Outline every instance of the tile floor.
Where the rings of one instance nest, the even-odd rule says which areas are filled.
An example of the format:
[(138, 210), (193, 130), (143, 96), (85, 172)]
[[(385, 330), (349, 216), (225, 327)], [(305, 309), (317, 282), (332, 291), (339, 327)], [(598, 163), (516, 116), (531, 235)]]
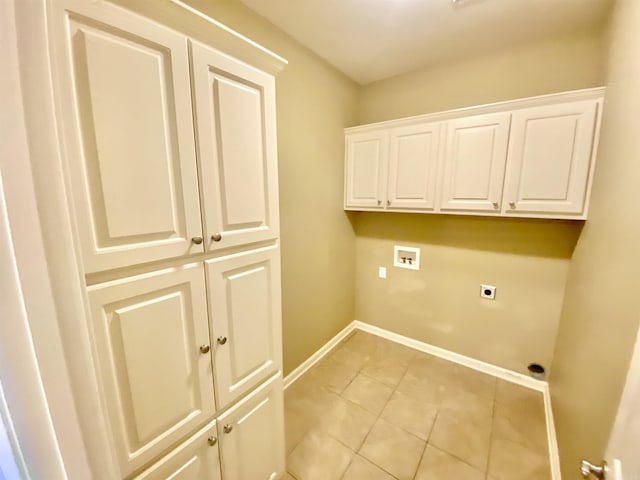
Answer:
[(287, 480), (551, 480), (543, 399), (542, 394), (357, 330), (286, 390), (285, 397), (285, 413), (287, 448)]

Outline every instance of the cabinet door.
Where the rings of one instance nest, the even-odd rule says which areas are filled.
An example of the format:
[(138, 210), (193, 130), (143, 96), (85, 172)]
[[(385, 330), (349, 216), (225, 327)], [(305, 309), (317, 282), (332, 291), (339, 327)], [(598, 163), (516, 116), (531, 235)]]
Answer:
[(204, 266), (200, 263), (159, 271), (88, 287), (94, 331), (96, 354), (101, 371), (101, 377), (117, 456), (123, 475), (130, 474), (207, 421), (214, 415), (214, 399), (211, 354), (206, 347), (209, 342)]
[(251, 252), (237, 254), (207, 261), (207, 276), (209, 297), (211, 338), (215, 340), (214, 357), (217, 407), (222, 408), (246, 393), (269, 375), (281, 368), (281, 307), (279, 254), (277, 246)]
[(390, 134), (390, 146), (388, 196), (387, 206), (391, 208), (432, 210), (435, 206), (435, 197), (441, 126), (438, 122), (393, 129)]
[(501, 202), (509, 133), (510, 113), (497, 113), (472, 116), (449, 121), (447, 128), (446, 150), (444, 160), (444, 172), (440, 205), (442, 210), (458, 210), (499, 212)]
[(285, 466), (283, 395), (282, 377), (278, 374), (218, 419), (222, 472), (224, 480), (275, 480), (284, 474)]
[(383, 201), (386, 195), (385, 189), (388, 148), (388, 136), (387, 131), (346, 135), (345, 207), (384, 208)]
[(276, 238), (278, 234), (277, 152), (276, 148), (275, 85), (273, 77), (196, 42), (191, 42), (192, 68), (200, 180), (207, 248), (211, 250)]
[(516, 214), (520, 212), (572, 214), (581, 215), (584, 209), (590, 171), (598, 102), (594, 100), (588, 100), (526, 109), (514, 112), (512, 121), (509, 156), (505, 186), (505, 212)]
[(54, 55), (57, 59), (56, 83), (59, 96), (60, 132), (63, 137), (74, 206), (86, 272), (94, 272), (203, 251), (203, 246), (192, 242), (192, 237), (202, 236), (192, 118), (187, 42), (184, 36), (108, 3), (69, 0), (56, 2), (53, 16)]
[(220, 480), (221, 476), (219, 456), (217, 442), (218, 435), (215, 420), (207, 426), (142, 473), (133, 479), (138, 480)]

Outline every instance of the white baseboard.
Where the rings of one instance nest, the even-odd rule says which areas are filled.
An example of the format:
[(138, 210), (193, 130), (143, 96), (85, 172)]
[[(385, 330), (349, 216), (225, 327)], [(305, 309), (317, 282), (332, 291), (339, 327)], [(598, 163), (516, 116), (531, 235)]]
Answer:
[(332, 338), (306, 360), (287, 375), (284, 379), (284, 388), (285, 390), (301, 376), (326, 355), (341, 341), (354, 331), (354, 322), (352, 322)]
[(360, 321), (354, 320), (304, 362), (285, 377), (284, 384), (285, 390), (315, 364), (331, 351), (336, 345), (350, 334), (356, 330), (360, 330), (406, 346), (450, 361), (496, 377), (543, 393), (546, 417), (548, 442), (552, 475), (552, 480), (561, 480), (560, 465), (557, 441), (548, 382), (534, 379), (526, 375), (456, 353)]

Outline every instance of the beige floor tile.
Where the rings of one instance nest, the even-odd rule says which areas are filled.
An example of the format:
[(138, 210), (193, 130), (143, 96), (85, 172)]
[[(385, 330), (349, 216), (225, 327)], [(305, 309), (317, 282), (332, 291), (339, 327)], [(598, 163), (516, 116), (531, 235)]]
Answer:
[(489, 398), (493, 400), (495, 396), (496, 384), (496, 378), (494, 377), (460, 365), (456, 365), (453, 369), (453, 373), (450, 384), (456, 388), (464, 391), (468, 393)]
[(439, 382), (428, 377), (421, 376), (415, 372), (407, 371), (405, 375), (395, 389), (420, 401), (424, 401), (431, 404), (438, 405), (442, 402), (446, 392), (446, 386)]
[(496, 403), (493, 424), (494, 435), (520, 444), (538, 451), (545, 451), (548, 447), (548, 441), (546, 425), (546, 420), (538, 414), (532, 413), (526, 410), (507, 407), (503, 404)]
[(338, 397), (328, 409), (326, 413), (320, 421), (318, 427), (353, 450), (356, 451), (360, 447), (376, 420), (376, 416), (358, 405)]
[(285, 474), (282, 480), (298, 480), (289, 473), (290, 472), (285, 472)]
[(371, 353), (359, 353), (351, 350), (343, 346), (333, 349), (327, 356), (326, 359), (358, 370), (364, 366), (368, 362), (371, 357)]
[(517, 384), (516, 384), (498, 378), (496, 386), (496, 402), (503, 404), (509, 407), (528, 411), (533, 415), (544, 416), (544, 398), (542, 393)]
[(354, 454), (351, 450), (323, 432), (316, 430), (311, 430), (287, 458), (287, 470), (298, 480), (340, 480), (346, 470)]
[(336, 393), (341, 393), (348, 386), (358, 373), (359, 368), (339, 362), (335, 357), (329, 357), (324, 359), (315, 366), (308, 372), (304, 375), (307, 379), (325, 387), (329, 390)]
[(494, 401), (488, 397), (479, 395), (471, 394), (466, 391), (458, 389), (450, 386), (445, 393), (441, 405), (441, 412), (451, 414), (468, 420), (478, 424), (482, 424), (491, 425), (494, 407)]
[(428, 444), (419, 466), (415, 480), (484, 480), (484, 473), (474, 468), (449, 454)]
[(550, 468), (547, 455), (522, 446), (514, 442), (499, 438), (494, 438), (492, 442), (491, 449), (488, 472), (489, 476), (497, 480), (512, 480), (516, 479), (539, 480), (551, 480)]
[(377, 344), (384, 340), (377, 336), (361, 331), (356, 331), (354, 334), (347, 338), (340, 346), (357, 353), (370, 357), (376, 350)]
[(438, 406), (424, 401), (418, 400), (401, 392), (395, 391), (391, 397), (381, 415), (387, 421), (411, 433), (424, 440), (428, 440), (430, 434), (438, 411)]
[(440, 411), (438, 415), (428, 443), (447, 452), (480, 470), (485, 471), (488, 459), (491, 433), (491, 422), (483, 421), (477, 423), (468, 417), (458, 415), (445, 411)]
[(358, 455), (356, 455), (349, 466), (342, 480), (395, 480), (395, 478), (386, 472), (362, 457)]
[(409, 480), (413, 479), (425, 446), (425, 442), (380, 418), (373, 427), (360, 450), (359, 454), (376, 465), (400, 480)]
[(386, 404), (393, 391), (392, 388), (372, 378), (359, 374), (344, 391), (342, 395), (345, 399), (349, 400), (361, 406), (375, 415), (379, 415)]
[(433, 380), (445, 385), (449, 383), (453, 377), (456, 364), (434, 356), (423, 353), (418, 353), (411, 361), (408, 367), (408, 373), (412, 374), (419, 378)]
[(364, 374), (381, 382), (393, 388), (395, 388), (401, 380), (406, 371), (407, 367), (389, 360), (373, 360), (361, 369), (360, 373)]

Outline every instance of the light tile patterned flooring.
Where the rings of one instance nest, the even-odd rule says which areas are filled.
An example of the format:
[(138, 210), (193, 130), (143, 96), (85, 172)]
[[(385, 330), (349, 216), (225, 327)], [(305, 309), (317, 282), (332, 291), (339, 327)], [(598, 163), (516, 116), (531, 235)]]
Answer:
[(285, 397), (285, 413), (287, 448), (287, 480), (551, 480), (543, 399), (542, 394), (357, 330), (286, 390)]

